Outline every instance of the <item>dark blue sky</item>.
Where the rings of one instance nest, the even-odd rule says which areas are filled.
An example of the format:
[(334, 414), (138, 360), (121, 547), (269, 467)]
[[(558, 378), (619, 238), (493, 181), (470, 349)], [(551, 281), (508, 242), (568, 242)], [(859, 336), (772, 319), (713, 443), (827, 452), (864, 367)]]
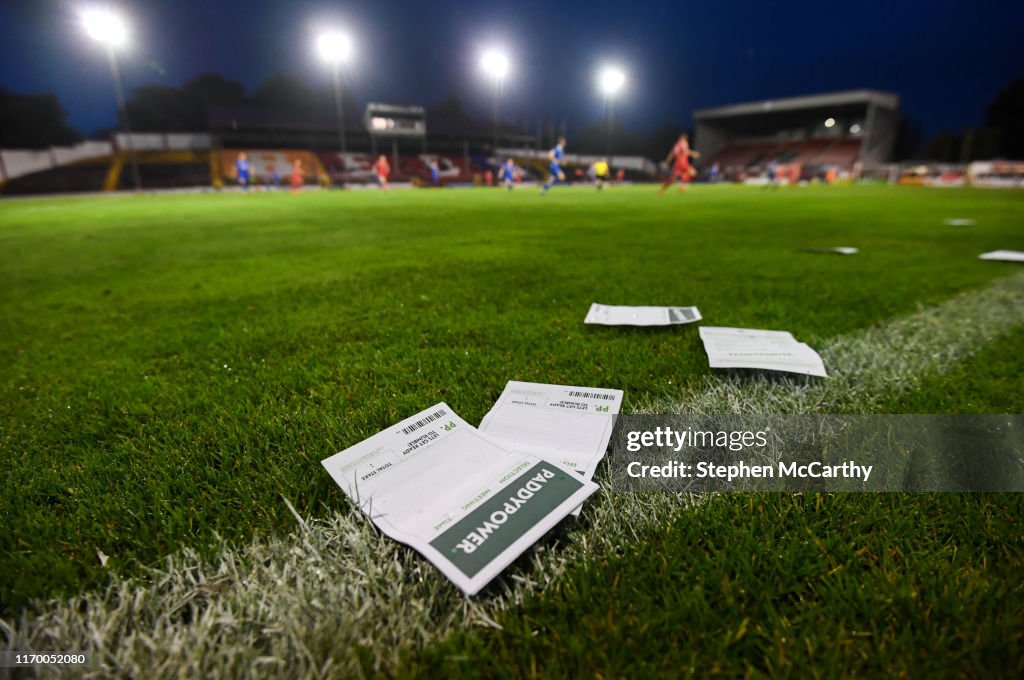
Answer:
[[(276, 69), (301, 74), (313, 85), (327, 85), (328, 73), (312, 53), (315, 26), (331, 22), (348, 27), (359, 50), (346, 77), (358, 100), (429, 104), (454, 92), (480, 113), (488, 111), (491, 89), (477, 68), (478, 53), (487, 45), (503, 45), (513, 55), (513, 72), (506, 84), (503, 113), (535, 128), (538, 118), (568, 121), (571, 130), (601, 117), (601, 101), (593, 82), (598, 64), (615, 61), (627, 70), (630, 81), (615, 114), (630, 126), (651, 129), (663, 122), (689, 123), (693, 109), (749, 100), (865, 87), (896, 91), (903, 97), (903, 111), (931, 132), (983, 122), (985, 108), (1002, 86), (1024, 74), (1024, 3), (1020, 0), (863, 0), (859, 2), (708, 0), (685, 2), (514, 0), (502, 3), (407, 0), (356, 2), (150, 0), (119, 3), (133, 23), (132, 47), (121, 58), (127, 88), (141, 84), (178, 85), (201, 72), (215, 72), (244, 83), (250, 90)], [(73, 125), (86, 132), (113, 125), (115, 116), (112, 87), (102, 51), (81, 34), (76, 10), (89, 0), (4, 0), (0, 5), (0, 85), (22, 92), (57, 93)]]

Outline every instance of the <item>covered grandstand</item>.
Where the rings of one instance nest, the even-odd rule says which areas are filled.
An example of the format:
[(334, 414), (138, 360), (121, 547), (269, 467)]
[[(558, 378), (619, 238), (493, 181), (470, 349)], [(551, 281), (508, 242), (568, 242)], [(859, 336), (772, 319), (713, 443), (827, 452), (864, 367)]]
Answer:
[[(355, 185), (376, 183), (370, 166), (379, 153), (390, 157), (393, 181), (431, 185), (431, 163), (438, 163), (441, 185), (481, 183), (496, 163), (491, 146), (495, 129), (493, 125), (464, 116), (431, 116), (428, 139), (426, 123), (420, 134), (411, 137), (372, 133), (369, 120), (349, 120), (345, 126), (349, 144), (347, 152), (337, 151), (338, 122), (329, 117), (251, 106), (210, 106), (208, 112), (208, 130), (198, 132), (150, 133), (115, 133), (107, 139), (87, 141), (72, 147), (57, 147), (41, 150), (0, 149), (0, 194), (29, 194), (104, 191), (132, 188), (129, 163), (133, 157), (138, 164), (143, 189), (232, 186), (234, 162), (240, 152), (248, 153), (256, 186), (272, 187), (290, 175), (293, 160), (300, 160), (305, 184)], [(498, 126), (499, 140), (509, 148), (533, 150), (539, 140), (506, 123)], [(521, 169), (525, 180), (539, 179), (526, 162)]]
[[(358, 122), (349, 126), (349, 151), (337, 151), (337, 129), (314, 121), (303, 127), (303, 118), (260, 116), (249, 110), (247, 119), (238, 109), (236, 117), (218, 123), (227, 127), (199, 133), (115, 133), (107, 139), (83, 142), (74, 146), (35, 150), (0, 150), (0, 195), (128, 190), (134, 187), (129, 165), (132, 158), (137, 162), (142, 189), (235, 187), (234, 164), (240, 152), (248, 154), (253, 187), (273, 189), (288, 183), (294, 161), (299, 160), (305, 185), (336, 186), (376, 185), (372, 164), (379, 153), (389, 157), (394, 182), (433, 187), (431, 163), (438, 164), (438, 185), (494, 184), (497, 165), (503, 158), (514, 157), (517, 181), (532, 182), (547, 178), (547, 151), (536, 149), (540, 139), (501, 126), (501, 141), (510, 143), (497, 151), (488, 147), (494, 127), (478, 123), (461, 124), (441, 118), (430, 122), (430, 138), (423, 135), (411, 138), (369, 135), (366, 126)], [(646, 179), (655, 174), (657, 168), (644, 158), (617, 157), (615, 166), (627, 180)], [(587, 181), (586, 168), (598, 157), (566, 156), (565, 166), (569, 181)]]
[[(464, 115), (427, 114), (423, 107), (376, 103), (369, 103), (363, 116), (348, 115), (344, 126), (348, 143), (346, 151), (338, 152), (338, 123), (333, 117), (311, 113), (304, 114), (255, 106), (210, 107), (208, 113), (209, 130), (223, 150), (276, 149), (308, 149), (315, 152), (321, 174), (334, 184), (357, 184), (374, 182), (371, 164), (379, 153), (388, 156), (392, 167), (392, 180), (429, 183), (431, 175), (429, 164), (437, 160), (443, 183), (466, 183), (485, 172), (488, 166), (489, 151), (496, 131), (493, 125)], [(414, 112), (422, 122), (414, 131), (395, 128), (375, 129), (372, 124), (375, 110)], [(513, 125), (503, 123), (497, 126), (498, 137), (504, 144), (532, 148), (537, 140)], [(257, 176), (264, 175), (257, 166)]]
[(831, 171), (847, 174), (855, 172), (855, 167), (887, 162), (891, 155), (899, 123), (899, 96), (893, 93), (870, 90), (857, 90), (736, 104), (696, 111), (694, 115), (696, 126), (695, 148), (702, 153), (701, 166), (708, 167), (717, 163), (723, 176), (737, 179), (760, 174), (770, 162), (787, 166), (795, 179), (817, 177)]

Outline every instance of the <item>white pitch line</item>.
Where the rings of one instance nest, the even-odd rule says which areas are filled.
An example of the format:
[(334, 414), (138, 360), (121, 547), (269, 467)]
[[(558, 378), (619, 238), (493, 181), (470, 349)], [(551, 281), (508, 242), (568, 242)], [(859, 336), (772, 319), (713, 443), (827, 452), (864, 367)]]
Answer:
[[(139, 677), (325, 677), (393, 673), (404, 655), (465, 625), (496, 626), (501, 612), (515, 607), (557, 581), (569, 566), (597, 556), (618, 553), (644, 530), (670, 517), (693, 496), (613, 494), (604, 490), (585, 505), (584, 520), (541, 542), (501, 578), (493, 592), (477, 599), (466, 598), (415, 552), (381, 536), (358, 511), (351, 510), (304, 522), (290, 535), (257, 539), (246, 545), (223, 544), (219, 558), (208, 562), (189, 549), (168, 558), (163, 566), (136, 580), (114, 576), (106, 589), (39, 605), (36, 612), (25, 612), (15, 626), (0, 621), (7, 649), (91, 651), (102, 673)], [(743, 413), (866, 412), (963, 360), (1024, 324), (1024, 274), (1018, 274), (890, 323), (834, 339), (821, 352), (832, 377), (822, 382), (715, 374), (678, 401), (641, 403), (636, 412)]]

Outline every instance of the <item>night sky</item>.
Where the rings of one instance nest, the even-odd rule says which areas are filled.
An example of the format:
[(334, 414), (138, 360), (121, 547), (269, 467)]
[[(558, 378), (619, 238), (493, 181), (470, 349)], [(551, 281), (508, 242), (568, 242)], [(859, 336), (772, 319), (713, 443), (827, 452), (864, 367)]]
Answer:
[[(927, 133), (984, 122), (985, 109), (1000, 88), (1024, 73), (1024, 3), (1019, 0), (864, 0), (860, 2), (707, 0), (700, 2), (585, 2), (514, 0), (502, 3), (405, 0), (347, 3), (241, 0), (153, 0), (119, 3), (132, 22), (132, 45), (120, 58), (127, 88), (142, 84), (178, 85), (201, 72), (214, 72), (241, 82), (251, 90), (276, 69), (297, 73), (318, 87), (329, 84), (328, 71), (313, 54), (312, 37), (318, 25), (335, 24), (350, 32), (358, 48), (345, 79), (359, 100), (430, 105), (452, 93), (461, 96), (471, 109), (486, 115), (493, 90), (477, 66), (480, 51), (489, 46), (503, 46), (511, 55), (514, 70), (506, 83), (502, 115), (535, 128), (539, 119), (569, 122), (569, 131), (601, 118), (602, 102), (594, 82), (597, 65), (612, 61), (629, 73), (629, 84), (615, 107), (616, 116), (632, 127), (652, 130), (663, 122), (689, 124), (694, 109), (757, 99), (860, 88), (887, 89), (901, 94), (903, 112), (923, 125)], [(0, 5), (0, 85), (20, 92), (57, 94), (73, 125), (86, 133), (115, 124), (113, 88), (102, 50), (82, 34), (76, 14), (82, 3), (60, 0), (4, 0)]]

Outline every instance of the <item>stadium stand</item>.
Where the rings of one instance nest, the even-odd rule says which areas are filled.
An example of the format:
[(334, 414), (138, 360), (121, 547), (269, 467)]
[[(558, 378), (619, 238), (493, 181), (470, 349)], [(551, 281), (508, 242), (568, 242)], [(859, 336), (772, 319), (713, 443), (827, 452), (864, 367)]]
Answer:
[[(207, 110), (208, 128), (224, 148), (283, 148), (336, 150), (338, 141), (337, 120), (332, 110), (329, 115), (281, 110), (253, 105), (235, 106), (210, 105)], [(493, 142), (494, 127), (487, 119), (481, 120), (456, 111), (445, 113), (428, 113), (424, 138), (404, 136), (397, 138), (399, 157), (428, 153), (425, 137), (429, 137), (429, 152), (442, 154), (454, 160), (469, 150), (489, 147)], [(393, 160), (394, 152), (393, 141), (383, 134), (373, 140), (365, 121), (350, 112), (346, 115), (345, 128), (348, 150), (383, 153)], [(536, 139), (513, 124), (501, 123), (497, 128), (501, 142), (532, 145)], [(329, 156), (321, 159), (333, 178), (338, 175), (339, 167)]]
[[(209, 186), (211, 182), (208, 162), (178, 163), (166, 163), (148, 162), (139, 164), (140, 178), (143, 186), (150, 188), (180, 188), (202, 186)], [(132, 187), (132, 180), (129, 164), (122, 164), (117, 187)]]
[(326, 184), (329, 180), (329, 173), (324, 167), (319, 156), (309, 151), (272, 149), (224, 149), (213, 152), (217, 160), (218, 170), (224, 184), (234, 185), (235, 163), (240, 153), (245, 152), (248, 156), (253, 185), (267, 184), (276, 169), (283, 184), (288, 182), (292, 172), (292, 165), (295, 160), (300, 160), (302, 165), (304, 184), (319, 183)]
[(703, 154), (700, 164), (703, 168), (717, 162), (725, 176), (734, 178), (760, 173), (770, 161), (801, 166), (804, 177), (817, 177), (830, 169), (849, 173), (857, 162), (884, 163), (891, 155), (899, 118), (899, 98), (896, 94), (867, 90), (859, 90), (738, 104), (696, 111), (694, 115), (696, 123), (695, 147)]
[(60, 147), (51, 147), (47, 149), (8, 149), (0, 150), (0, 183), (22, 176), (78, 162), (110, 156), (114, 153), (114, 146), (111, 141), (99, 140), (88, 140), (72, 146)]
[(107, 140), (89, 140), (70, 147), (54, 147), (42, 151), (0, 150), (1, 192), (5, 194), (26, 194), (106, 191), (132, 187), (129, 160), (132, 152), (138, 161), (143, 187), (162, 188), (209, 186), (214, 176), (211, 170), (208, 151), (213, 143), (210, 135), (203, 133), (116, 133)]
[(110, 164), (108, 160), (101, 162), (80, 162), (27, 174), (11, 179), (0, 185), (0, 193), (7, 195), (19, 195), (88, 192), (102, 191)]
[[(436, 159), (439, 165), (442, 184), (466, 183), (472, 182), (476, 176), (484, 172), (486, 166), (471, 158), (467, 166), (465, 158), (448, 155), (430, 154), (400, 154), (397, 165), (392, 156), (387, 154), (392, 166), (392, 181), (416, 181), (427, 185), (431, 182), (430, 163)], [(343, 154), (333, 151), (320, 151), (317, 155), (333, 184), (346, 183), (352, 184), (371, 183), (376, 181), (371, 168), (375, 159), (371, 154), (350, 152)]]
[[(334, 117), (297, 114), (256, 107), (210, 107), (207, 111), (211, 131), (166, 133), (115, 133), (105, 140), (92, 140), (73, 146), (38, 150), (0, 149), (0, 191), (4, 194), (115, 191), (135, 188), (131, 159), (137, 160), (141, 187), (145, 190), (235, 186), (235, 162), (240, 152), (248, 153), (253, 186), (271, 184), (275, 170), (282, 184), (289, 183), (293, 160), (301, 158), (306, 183), (343, 185), (376, 183), (371, 167), (378, 153), (386, 154), (392, 165), (392, 181), (431, 186), (431, 162), (439, 162), (441, 185), (480, 184), (497, 174), (498, 165), (510, 156), (515, 160), (521, 181), (544, 181), (548, 175), (547, 149), (536, 148), (539, 139), (507, 123), (498, 126), (499, 140), (514, 146), (492, 150), (495, 129), (490, 122), (473, 119), (457, 110), (430, 116), (430, 139), (424, 135), (400, 137), (371, 133), (355, 121), (346, 126), (352, 151), (344, 153), (326, 149), (338, 141)], [(613, 172), (633, 181), (650, 179), (657, 174), (657, 167), (647, 159), (619, 157), (612, 162)], [(581, 180), (596, 157), (567, 156), (565, 163), (568, 181)], [(378, 104), (385, 113), (412, 109)]]
[[(430, 164), (436, 159), (439, 164), (441, 185), (480, 183), (487, 170), (496, 173), (499, 164), (506, 158), (511, 157), (519, 169), (523, 181), (536, 181), (547, 179), (548, 165), (545, 152), (527, 152), (523, 150), (503, 149), (497, 157), (475, 154), (464, 156), (436, 154), (399, 154), (397, 164), (394, 157), (388, 154), (392, 169), (391, 180), (396, 181), (411, 181), (416, 184), (427, 185), (431, 183)], [(332, 151), (321, 151), (317, 155), (334, 184), (344, 183), (353, 184), (372, 183), (376, 181), (371, 168), (375, 158), (371, 154), (350, 152), (343, 154)], [(576, 177), (576, 170), (586, 170), (595, 158), (569, 156), (564, 165), (570, 181)], [(653, 168), (641, 169), (632, 166), (626, 170), (627, 178), (633, 181), (651, 179)], [(629, 159), (634, 166), (640, 159)]]
[(451, 181), (459, 182), (466, 181), (472, 181), (473, 177), (484, 171), (484, 166), (480, 161), (479, 157), (467, 159), (463, 158), (438, 156), (439, 162), (443, 168), (447, 166)]
[(860, 153), (860, 144), (859, 140), (841, 140), (835, 142), (822, 151), (819, 155), (812, 159), (812, 162), (822, 165), (834, 165), (844, 167), (852, 167), (858, 158)]
[[(511, 156), (518, 166), (527, 172), (525, 179), (546, 180), (548, 175), (548, 161), (547, 150), (500, 149), (496, 158), (504, 159)], [(611, 156), (609, 160), (613, 176), (622, 171), (626, 181), (650, 181), (658, 176), (659, 172), (657, 164), (646, 158), (638, 156)], [(602, 156), (594, 155), (584, 155), (569, 153), (564, 156), (562, 167), (566, 172), (567, 181), (577, 179), (576, 169), (585, 171)]]
[(755, 165), (758, 161), (771, 153), (775, 148), (776, 144), (741, 143), (728, 145), (710, 158), (707, 163), (717, 162), (724, 168), (745, 168)]
[[(108, 191), (131, 188), (133, 184), (128, 154), (123, 151), (108, 156), (70, 163), (19, 176), (4, 183), (0, 189), (4, 195)], [(207, 152), (192, 152), (188, 151), (164, 152), (140, 152), (136, 154), (143, 187), (151, 189), (211, 186), (211, 175)]]
[(788, 161), (799, 163), (803, 165), (814, 163), (820, 156), (833, 142), (821, 139), (812, 139), (802, 144), (795, 155)]

